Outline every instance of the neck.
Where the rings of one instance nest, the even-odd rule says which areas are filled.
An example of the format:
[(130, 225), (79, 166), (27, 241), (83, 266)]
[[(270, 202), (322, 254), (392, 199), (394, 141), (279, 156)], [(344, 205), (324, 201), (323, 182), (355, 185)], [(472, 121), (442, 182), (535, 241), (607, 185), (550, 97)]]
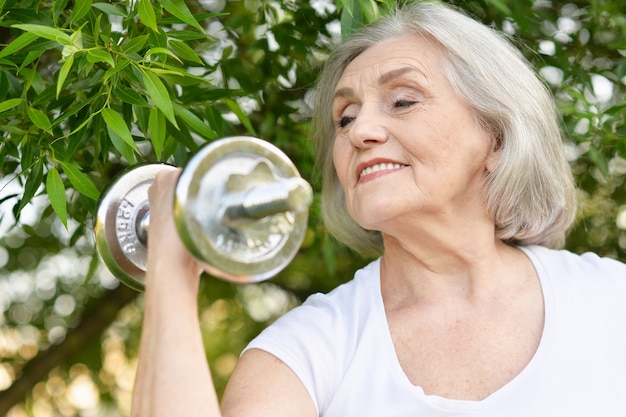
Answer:
[(422, 235), (416, 239), (400, 239), (384, 234), (385, 250), (381, 264), (381, 273), (383, 297), (387, 297), (386, 304), (393, 303), (400, 305), (417, 301), (436, 300), (457, 301), (461, 299), (470, 302), (478, 301), (493, 296), (499, 289), (510, 288), (512, 267), (523, 265), (525, 257), (520, 251), (505, 244), (495, 238), (493, 228), (489, 229), (483, 228), (483, 233), (471, 233), (453, 234), (446, 239), (445, 231), (440, 229), (437, 235)]

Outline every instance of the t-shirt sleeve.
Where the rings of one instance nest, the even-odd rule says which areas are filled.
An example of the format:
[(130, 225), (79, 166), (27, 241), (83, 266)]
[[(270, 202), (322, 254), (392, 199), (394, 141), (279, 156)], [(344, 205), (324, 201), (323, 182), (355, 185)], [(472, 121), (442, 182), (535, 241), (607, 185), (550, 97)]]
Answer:
[(344, 365), (344, 356), (340, 353), (345, 351), (345, 342), (347, 335), (344, 326), (344, 321), (336, 305), (323, 294), (315, 294), (308, 298), (305, 303), (287, 313), (267, 328), (246, 347), (244, 351), (255, 348), (263, 350), (275, 356), (288, 366), (298, 377), (305, 386), (317, 408), (318, 414), (322, 404), (332, 396), (333, 389)]
[(549, 278), (550, 283), (559, 289), (555, 296), (559, 301), (563, 311), (572, 310), (594, 306), (593, 313), (589, 315), (589, 319), (598, 319), (603, 314), (612, 321), (617, 320), (621, 323), (626, 313), (626, 264), (614, 259), (606, 257), (601, 257), (594, 253), (587, 252), (580, 255), (564, 250), (551, 250), (543, 247), (535, 246), (530, 248), (531, 257), (535, 259), (535, 264), (542, 267)]

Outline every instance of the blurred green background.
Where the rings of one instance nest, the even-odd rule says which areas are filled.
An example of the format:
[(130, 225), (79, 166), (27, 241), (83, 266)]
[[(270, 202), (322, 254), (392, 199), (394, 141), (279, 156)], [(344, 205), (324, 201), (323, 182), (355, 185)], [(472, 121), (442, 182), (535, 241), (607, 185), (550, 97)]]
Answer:
[[(267, 139), (285, 151), (319, 193), (308, 134), (311, 90), (330, 46), (400, 1), (363, 0), (291, 0), (261, 1), (193, 0), (74, 1), (0, 0), (0, 312), (0, 416), (128, 416), (142, 315), (142, 295), (122, 285), (102, 266), (95, 251), (92, 232), (96, 203), (101, 191), (122, 168), (142, 161), (165, 161), (181, 166), (200, 146), (217, 138), (243, 133)], [(591, 250), (626, 262), (626, 1), (561, 1), (458, 0), (452, 2), (485, 23), (505, 31), (533, 64), (554, 93), (562, 118), (566, 151), (576, 176), (581, 204), (576, 225), (566, 246), (576, 252)], [(315, 199), (303, 248), (289, 267), (269, 282), (241, 287), (208, 277), (203, 282), (199, 309), (207, 354), (220, 393), (244, 345), (274, 319), (316, 291), (326, 291), (351, 278), (355, 269), (368, 262), (333, 241), (320, 221), (319, 198)]]

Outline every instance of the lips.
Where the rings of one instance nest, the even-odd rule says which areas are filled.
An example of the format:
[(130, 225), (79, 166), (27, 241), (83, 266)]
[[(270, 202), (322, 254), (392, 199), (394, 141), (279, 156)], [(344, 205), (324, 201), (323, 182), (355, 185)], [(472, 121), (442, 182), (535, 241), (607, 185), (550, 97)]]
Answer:
[(399, 164), (395, 163), (380, 163), (382, 164), (377, 164), (373, 166), (368, 167), (362, 170), (359, 176), (360, 178), (366, 175), (377, 172), (381, 171), (397, 169), (402, 168), (404, 165)]
[(374, 174), (379, 172), (396, 170), (405, 167), (406, 165), (391, 161), (371, 161), (361, 164), (357, 168), (357, 175), (359, 179), (371, 174)]

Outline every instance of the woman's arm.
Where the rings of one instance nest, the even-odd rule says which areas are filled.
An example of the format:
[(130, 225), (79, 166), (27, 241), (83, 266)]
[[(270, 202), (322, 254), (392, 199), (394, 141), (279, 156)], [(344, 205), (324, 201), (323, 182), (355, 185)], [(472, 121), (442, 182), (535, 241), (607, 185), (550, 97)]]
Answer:
[(206, 358), (200, 329), (197, 300), (201, 268), (184, 247), (178, 236), (173, 218), (172, 207), (173, 195), (179, 172), (169, 171), (158, 175), (149, 191), (150, 215), (150, 229), (148, 235), (147, 271), (145, 281), (145, 310), (131, 415), (135, 417), (182, 416), (220, 416), (218, 403)]
[(222, 402), (223, 416), (228, 417), (317, 417), (317, 413), (313, 401), (300, 380), (284, 363), (274, 356), (264, 351), (257, 349), (251, 349), (243, 354), (228, 383)]
[[(150, 205), (150, 230), (148, 236), (148, 251), (144, 318), (131, 416), (136, 417), (184, 416), (189, 417), (197, 416), (210, 417), (222, 416), (205, 354), (199, 320), (197, 300), (201, 267), (184, 247), (177, 233), (172, 212), (173, 193), (179, 172), (173, 171), (159, 174), (149, 191)], [(270, 416), (277, 417), (314, 417), (316, 413), (312, 400), (295, 374), (277, 358), (263, 351), (251, 350), (243, 355), (230, 381), (224, 396), (223, 409), (225, 416), (234, 417)]]

